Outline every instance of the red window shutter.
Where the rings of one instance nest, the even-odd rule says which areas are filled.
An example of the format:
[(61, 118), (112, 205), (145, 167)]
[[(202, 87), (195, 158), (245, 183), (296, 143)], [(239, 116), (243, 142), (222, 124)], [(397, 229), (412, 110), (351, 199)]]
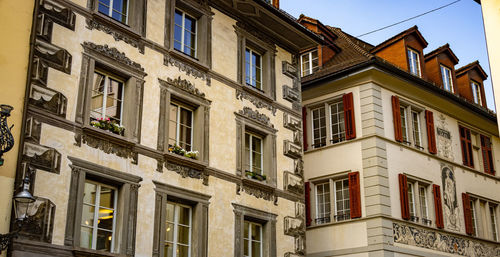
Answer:
[(312, 221), (311, 216), (310, 196), (310, 182), (305, 182), (305, 205), (306, 211), (305, 209), (306, 215), (306, 226), (310, 226)]
[(302, 118), (303, 136), (303, 147), (304, 151), (306, 151), (308, 146), (307, 139), (307, 111), (306, 107), (302, 107)]
[(428, 143), (428, 148), (430, 153), (435, 154), (437, 153), (436, 142), (434, 124), (433, 113), (430, 111), (426, 110), (425, 112), (426, 122), (427, 133)]
[(474, 233), (472, 223), (471, 209), (470, 202), (470, 198), (468, 194), (464, 193), (462, 193), (463, 208), (464, 212), (465, 226), (466, 232), (468, 235), (472, 235)]
[(459, 127), (459, 133), (460, 137), (462, 154), (463, 164), (470, 167), (473, 167), (473, 158), (471, 139), (471, 135), (470, 130), (464, 127), (460, 126)]
[(491, 142), (489, 137), (482, 135), (480, 137), (481, 144), (482, 158), (483, 156), (484, 171), (489, 174), (494, 175), (495, 175), (495, 172), (493, 166), (493, 161), (491, 149)]
[(409, 208), (408, 189), (407, 177), (403, 174), (399, 174), (399, 183), (400, 195), (401, 211), (402, 219), (409, 220), (410, 218)]
[(444, 228), (443, 216), (442, 205), (441, 197), (440, 186), (434, 184), (433, 187), (434, 204), (436, 221), (436, 227), (439, 228)]
[(356, 132), (355, 123), (354, 112), (353, 97), (353, 93), (351, 92), (352, 93), (344, 94), (343, 97), (344, 116), (345, 134), (346, 140), (348, 140), (356, 138)]
[(361, 218), (361, 205), (360, 184), (360, 176), (359, 172), (350, 172), (352, 173), (348, 173), (349, 189), (350, 204), (351, 218)]
[(403, 140), (402, 133), (401, 118), (400, 109), (399, 98), (400, 97), (392, 95), (392, 99), (393, 119), (395, 136), (395, 140), (399, 142), (402, 142)]

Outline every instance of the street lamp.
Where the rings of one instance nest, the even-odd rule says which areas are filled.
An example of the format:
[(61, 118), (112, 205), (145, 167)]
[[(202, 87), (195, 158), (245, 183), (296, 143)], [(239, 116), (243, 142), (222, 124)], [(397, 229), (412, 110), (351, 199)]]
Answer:
[(7, 152), (12, 149), (12, 148), (14, 144), (14, 139), (12, 135), (10, 130), (12, 129), (13, 125), (9, 128), (7, 123), (7, 119), (10, 115), (10, 113), (13, 109), (13, 107), (11, 106), (2, 104), (1, 106), (0, 104), (0, 166), (2, 166), (4, 162), (4, 160), (2, 157), (3, 153)]
[[(15, 216), (17, 227), (15, 231), (4, 234), (0, 234), (0, 255), (4, 249), (5, 251), (15, 237), (16, 239), (24, 223), (29, 217), (28, 211), (32, 203), (35, 202), (35, 198), (33, 196), (29, 191), (30, 181), (29, 174), (25, 174), (25, 178), (23, 180), (22, 190), (16, 194), (13, 198)], [(30, 171), (30, 168), (27, 169)]]

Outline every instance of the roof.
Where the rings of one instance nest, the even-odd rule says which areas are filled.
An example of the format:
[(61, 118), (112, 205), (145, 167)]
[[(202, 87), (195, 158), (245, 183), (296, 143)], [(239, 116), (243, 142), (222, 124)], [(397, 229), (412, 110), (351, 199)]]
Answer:
[(410, 28), (388, 39), (376, 46), (371, 50), (371, 53), (375, 53), (379, 51), (408, 36), (414, 33), (424, 46), (424, 49), (428, 44), (426, 40), (425, 40), (419, 31), (417, 26), (414, 26)]
[(479, 63), (479, 61), (475, 61), (475, 62), (470, 63), (462, 67), (457, 69), (455, 72), (457, 77), (464, 75), (467, 72), (473, 69), (477, 69), (480, 74), (481, 75), (482, 75), (484, 80), (486, 80), (488, 76)]
[[(310, 17), (303, 14), (301, 14), (297, 20), (297, 22), (301, 24), (306, 23), (313, 24), (317, 29), (318, 27), (318, 31), (312, 31), (315, 33), (322, 35), (324, 38), (324, 40), (330, 42), (326, 45), (331, 48), (337, 53), (341, 51), (341, 49), (333, 42), (339, 37), (331, 31), (328, 26), (326, 26), (318, 20)], [(306, 24), (304, 26), (307, 28)]]
[(433, 58), (441, 53), (447, 53), (455, 64), (457, 64), (459, 61), (458, 57), (457, 57), (449, 47), (449, 45), (448, 43), (444, 45), (426, 54), (425, 54), (424, 58), (426, 62), (432, 58)]

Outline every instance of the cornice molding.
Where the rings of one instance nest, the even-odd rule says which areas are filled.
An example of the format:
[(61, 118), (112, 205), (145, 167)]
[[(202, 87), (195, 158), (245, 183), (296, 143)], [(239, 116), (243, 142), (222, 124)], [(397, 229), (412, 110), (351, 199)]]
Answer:
[(143, 74), (144, 72), (144, 68), (138, 63), (132, 60), (126, 56), (124, 52), (120, 52), (117, 48), (113, 47), (109, 47), (107, 44), (103, 45), (98, 45), (94, 43), (86, 41), (82, 44), (82, 45), (86, 51), (93, 51), (103, 55), (117, 61), (122, 64), (129, 66), (129, 67), (142, 72)]

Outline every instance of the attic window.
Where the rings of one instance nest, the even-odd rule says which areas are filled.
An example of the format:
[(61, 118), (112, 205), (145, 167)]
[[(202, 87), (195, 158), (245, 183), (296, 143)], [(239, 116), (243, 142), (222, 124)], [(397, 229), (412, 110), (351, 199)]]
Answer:
[(309, 52), (302, 55), (301, 56), (301, 75), (304, 76), (310, 75), (318, 70), (319, 66), (318, 50), (314, 50)]
[(481, 92), (481, 88), (480, 84), (474, 81), (471, 81), (471, 85), (473, 97), (474, 103), (481, 105), (482, 105)]
[(442, 65), (440, 66), (443, 85), (443, 89), (445, 90), (453, 93), (453, 86), (452, 73), (450, 69)]
[(420, 66), (419, 53), (416, 51), (412, 49), (408, 48), (407, 51), (409, 67), (409, 70), (411, 74), (421, 77), (421, 71)]

